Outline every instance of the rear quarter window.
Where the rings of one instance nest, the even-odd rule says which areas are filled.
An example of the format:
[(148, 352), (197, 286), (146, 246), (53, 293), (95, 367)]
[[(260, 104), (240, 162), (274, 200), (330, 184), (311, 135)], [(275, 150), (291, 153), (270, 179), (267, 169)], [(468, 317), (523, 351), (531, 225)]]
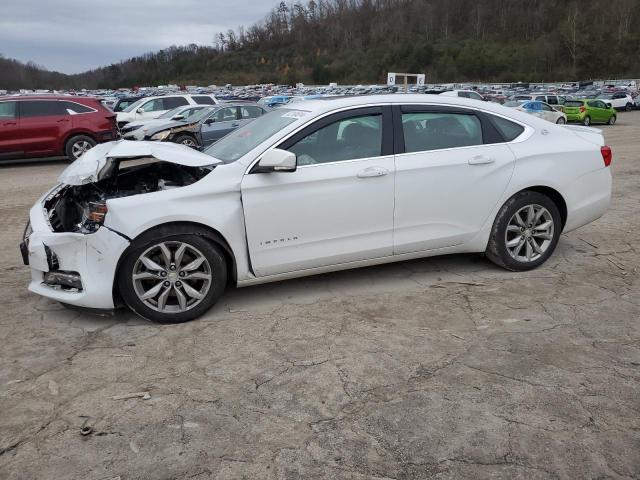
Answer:
[(62, 105), (66, 112), (72, 115), (77, 114), (86, 113), (90, 113), (95, 111), (95, 109), (89, 107), (75, 102), (63, 101)]
[(492, 115), (488, 115), (488, 116), (493, 124), (500, 133), (506, 142), (510, 142), (514, 140), (520, 136), (524, 131), (524, 127), (516, 123), (501, 117), (499, 117)]

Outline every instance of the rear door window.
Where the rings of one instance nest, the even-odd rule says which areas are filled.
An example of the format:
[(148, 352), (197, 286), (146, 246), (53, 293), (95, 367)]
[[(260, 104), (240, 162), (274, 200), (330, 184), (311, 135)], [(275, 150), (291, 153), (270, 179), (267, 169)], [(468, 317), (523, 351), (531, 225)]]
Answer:
[(0, 102), (0, 119), (12, 119), (17, 117), (17, 110), (16, 106), (17, 106), (15, 101), (9, 101), (7, 102)]
[(402, 113), (402, 121), (406, 153), (444, 149), (482, 145), (483, 139), (481, 123), (477, 115), (469, 114), (427, 112), (418, 112), (416, 113)]
[(52, 116), (66, 115), (67, 114), (63, 107), (62, 103), (55, 100), (27, 100), (20, 102), (20, 113), (21, 117), (27, 118), (31, 117)]
[(161, 110), (169, 110), (180, 106), (189, 105), (189, 103), (187, 99), (183, 97), (165, 97), (161, 99), (164, 106)]

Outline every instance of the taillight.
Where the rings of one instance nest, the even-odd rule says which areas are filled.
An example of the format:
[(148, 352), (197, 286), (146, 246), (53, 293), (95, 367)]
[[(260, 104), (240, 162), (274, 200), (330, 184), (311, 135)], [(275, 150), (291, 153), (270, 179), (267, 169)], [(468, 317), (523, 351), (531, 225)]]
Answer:
[(605, 167), (609, 167), (611, 163), (612, 159), (612, 151), (610, 147), (605, 145), (601, 147), (601, 152), (605, 166)]
[(582, 113), (586, 112), (586, 107), (582, 106), (579, 109), (580, 113)]

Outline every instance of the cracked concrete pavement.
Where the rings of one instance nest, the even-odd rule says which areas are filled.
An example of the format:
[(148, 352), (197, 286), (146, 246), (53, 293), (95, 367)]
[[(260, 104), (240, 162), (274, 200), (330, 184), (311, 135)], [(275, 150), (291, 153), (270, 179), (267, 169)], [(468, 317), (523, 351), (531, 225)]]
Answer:
[[(640, 297), (637, 234), (640, 224), (640, 112), (621, 114), (616, 127), (602, 127), (614, 152), (614, 196), (610, 212), (594, 223), (562, 237), (557, 250), (546, 266), (525, 274), (502, 271), (478, 255), (438, 257), (230, 291), (207, 316), (185, 325), (156, 326), (123, 311), (108, 319), (72, 311), (27, 292), (28, 269), (22, 265), (17, 246), (32, 203), (66, 165), (60, 162), (5, 166), (0, 168), (0, 258), (5, 266), (0, 281), (3, 308), (0, 314), (0, 479), (25, 479), (331, 479), (577, 479), (640, 478)], [(113, 399), (116, 395), (149, 391), (151, 398)], [(93, 429), (89, 436), (79, 434), (83, 424)]]

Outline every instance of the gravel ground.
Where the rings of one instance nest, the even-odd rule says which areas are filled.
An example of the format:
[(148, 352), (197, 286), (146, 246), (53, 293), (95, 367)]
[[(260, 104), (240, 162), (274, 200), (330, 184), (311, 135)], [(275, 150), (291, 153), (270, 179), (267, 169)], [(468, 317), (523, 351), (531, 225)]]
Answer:
[[(31, 205), (65, 166), (61, 161), (0, 167), (0, 260), (5, 265), (0, 284), (4, 306), (0, 315), (0, 478), (5, 479), (338, 479), (464, 479), (575, 479), (640, 478), (640, 291), (636, 240), (640, 225), (640, 111), (622, 115), (614, 128), (604, 127), (608, 143), (614, 147), (614, 197), (610, 211), (597, 222), (562, 237), (556, 252), (544, 267), (524, 274), (501, 271), (479, 255), (463, 255), (425, 259), (231, 291), (207, 316), (185, 325), (156, 326), (123, 311), (106, 318), (71, 311), (27, 292), (28, 269), (22, 266), (17, 246)], [(113, 399), (132, 392), (149, 392), (150, 398)], [(91, 434), (80, 435), (82, 426), (91, 428)]]

